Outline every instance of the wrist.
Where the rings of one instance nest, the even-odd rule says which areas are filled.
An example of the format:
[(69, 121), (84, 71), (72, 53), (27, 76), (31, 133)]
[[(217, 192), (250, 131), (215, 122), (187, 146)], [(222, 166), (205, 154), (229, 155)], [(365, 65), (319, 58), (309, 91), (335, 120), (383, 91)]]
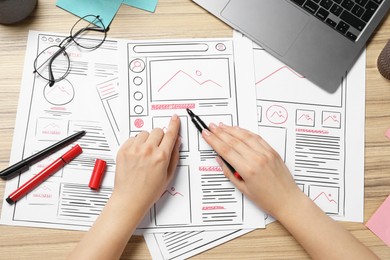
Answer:
[(144, 216), (151, 206), (151, 204), (140, 198), (136, 196), (131, 196), (131, 194), (127, 193), (126, 196), (114, 190), (108, 202), (110, 208), (114, 208), (120, 215), (119, 216), (124, 219), (136, 219), (140, 221)]
[(305, 210), (312, 206), (313, 202), (300, 190), (298, 190), (292, 194), (291, 193), (285, 201), (284, 201), (283, 205), (274, 215), (275, 218), (278, 219), (281, 223), (285, 223), (289, 221), (295, 222), (294, 221), (298, 218), (300, 218), (300, 214), (304, 214)]

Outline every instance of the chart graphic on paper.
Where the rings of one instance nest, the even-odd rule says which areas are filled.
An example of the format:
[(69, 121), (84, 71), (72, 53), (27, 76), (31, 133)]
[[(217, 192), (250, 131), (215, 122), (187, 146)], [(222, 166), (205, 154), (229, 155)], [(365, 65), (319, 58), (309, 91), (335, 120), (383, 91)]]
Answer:
[(226, 98), (230, 98), (230, 80), (229, 75), (225, 72), (229, 71), (229, 63), (228, 59), (220, 58), (206, 59), (208, 58), (192, 58), (184, 61), (176, 59), (170, 60), (156, 60), (150, 62), (150, 69), (153, 76), (151, 80), (152, 101), (175, 100)]

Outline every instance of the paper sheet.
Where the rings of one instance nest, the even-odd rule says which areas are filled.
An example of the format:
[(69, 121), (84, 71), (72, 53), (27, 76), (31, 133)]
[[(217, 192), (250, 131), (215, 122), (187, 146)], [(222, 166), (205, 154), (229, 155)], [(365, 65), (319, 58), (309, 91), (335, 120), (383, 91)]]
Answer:
[(158, 1), (159, 0), (123, 0), (123, 4), (125, 4), (141, 9), (151, 12), (154, 12), (156, 8)]
[[(87, 15), (95, 15), (95, 16), (99, 15), (105, 27), (108, 28), (120, 7), (122, 3), (122, 0), (81, 0), (83, 1), (75, 0), (57, 0), (56, 5), (61, 8), (79, 17), (83, 17)], [(88, 21), (92, 23), (92, 20)]]
[(390, 247), (390, 197), (389, 195), (386, 199), (376, 211), (372, 217), (369, 220), (366, 225), (367, 227), (381, 239)]
[(182, 259), (187, 259), (195, 255), (222, 244), (228, 241), (248, 233), (253, 230), (220, 230), (218, 231), (202, 231), (180, 232), (152, 233), (143, 234), (150, 252), (154, 260), (163, 259), (173, 259), (177, 260)]
[(128, 41), (126, 48), (121, 52), (126, 54), (121, 73), (124, 76), (120, 84), (123, 99), (122, 106), (128, 108), (122, 118), (123, 139), (145, 130), (150, 130), (155, 127), (166, 128), (171, 115), (176, 112), (181, 119), (181, 132), (182, 144), (180, 154), (180, 160), (175, 178), (157, 204), (152, 208), (138, 228), (147, 232), (154, 232), (256, 228), (264, 227), (264, 215), (233, 186), (224, 176), (215, 159), (216, 154), (205, 142), (187, 115), (186, 108), (193, 109), (195, 113), (202, 117), (207, 124), (223, 122), (228, 125), (238, 125), (257, 132), (256, 117), (256, 108), (254, 100), (253, 75), (249, 62), (251, 57), (251, 46), (246, 42), (234, 41), (230, 39), (197, 39), (196, 40)]
[(365, 111), (365, 51), (342, 81), (339, 89), (333, 94), (327, 93), (264, 51), (261, 47), (254, 45), (255, 72), (256, 82), (259, 134), (277, 150), (292, 173), (297, 184), (305, 194), (309, 196), (320, 208), (330, 216), (337, 220), (363, 222), (364, 185), (364, 133)]
[[(83, 17), (87, 15), (99, 15), (105, 27), (108, 28), (114, 18), (120, 7), (122, 3), (131, 6), (144, 10), (151, 12), (154, 12), (156, 8), (158, 0), (85, 0), (81, 1), (75, 0), (57, 0), (56, 5), (61, 8), (79, 17)], [(91, 19), (89, 22), (93, 22)]]
[[(45, 80), (33, 74), (33, 63), (37, 54), (55, 42), (60, 42), (65, 36), (51, 33), (31, 32), (29, 34), (22, 82), (11, 157), (10, 162), (14, 163), (80, 130), (86, 130), (87, 134), (76, 142), (82, 146), (83, 153), (11, 207), (8, 203), (3, 203), (1, 218), (1, 224), (71, 229), (80, 230), (87, 230), (98, 216), (111, 194), (113, 185), (115, 163), (105, 135), (100, 117), (105, 113), (101, 104), (105, 101), (98, 96), (96, 89), (108, 84), (118, 77), (118, 41), (108, 40), (98, 49), (94, 51), (80, 49), (74, 43), (66, 50), (71, 59), (71, 70), (69, 75), (63, 80), (50, 87)], [(26, 172), (11, 180), (7, 181), (4, 197), (6, 197), (19, 186), (61, 155), (65, 151), (61, 151), (35, 164)], [(94, 163), (97, 158), (107, 160), (107, 170), (101, 188), (98, 192), (91, 190), (88, 186)]]

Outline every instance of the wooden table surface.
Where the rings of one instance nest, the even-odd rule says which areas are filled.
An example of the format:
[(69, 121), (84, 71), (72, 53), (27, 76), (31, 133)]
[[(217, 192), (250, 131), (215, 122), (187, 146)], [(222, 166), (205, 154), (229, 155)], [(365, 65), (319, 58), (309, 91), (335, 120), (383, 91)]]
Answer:
[[(376, 61), (380, 52), (390, 37), (390, 19), (388, 16), (367, 45), (366, 86), (365, 183), (365, 192), (364, 221), (368, 219), (390, 193), (390, 141), (383, 135), (390, 126), (390, 82), (381, 76), (376, 67)], [(37, 8), (30, 17), (20, 23), (6, 26), (0, 24), (0, 170), (8, 166), (22, 74), (28, 30), (67, 33), (76, 20), (74, 16), (55, 6), (55, 0), (39, 0)], [(232, 30), (189, 0), (159, 0), (157, 11), (153, 14), (127, 6), (122, 6), (111, 25), (108, 37), (128, 39), (189, 38), (228, 37), (232, 35)], [(79, 241), (85, 232), (34, 228), (0, 226), (0, 259), (64, 259)], [(258, 230), (198, 255), (194, 259), (304, 259), (309, 257), (302, 248), (286, 230), (278, 223), (272, 223), (264, 230)], [(390, 259), (390, 249), (362, 223), (346, 223), (341, 224), (366, 245), (372, 249), (381, 259)], [(122, 259), (151, 259), (143, 237), (133, 236), (129, 242), (123, 254)], [(0, 194), (4, 193), (5, 182), (0, 180)], [(5, 201), (1, 198), (0, 205)]]

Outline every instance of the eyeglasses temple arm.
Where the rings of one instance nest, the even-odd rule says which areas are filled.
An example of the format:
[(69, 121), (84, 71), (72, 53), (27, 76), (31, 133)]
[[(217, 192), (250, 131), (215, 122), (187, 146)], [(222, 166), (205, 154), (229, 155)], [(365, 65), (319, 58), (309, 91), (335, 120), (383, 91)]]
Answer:
[(49, 86), (51, 87), (53, 86), (55, 82), (52, 68), (52, 64), (57, 57), (64, 51), (65, 47), (60, 47), (60, 49), (55, 53), (53, 55), (50, 59), (48, 64), (49, 82)]

